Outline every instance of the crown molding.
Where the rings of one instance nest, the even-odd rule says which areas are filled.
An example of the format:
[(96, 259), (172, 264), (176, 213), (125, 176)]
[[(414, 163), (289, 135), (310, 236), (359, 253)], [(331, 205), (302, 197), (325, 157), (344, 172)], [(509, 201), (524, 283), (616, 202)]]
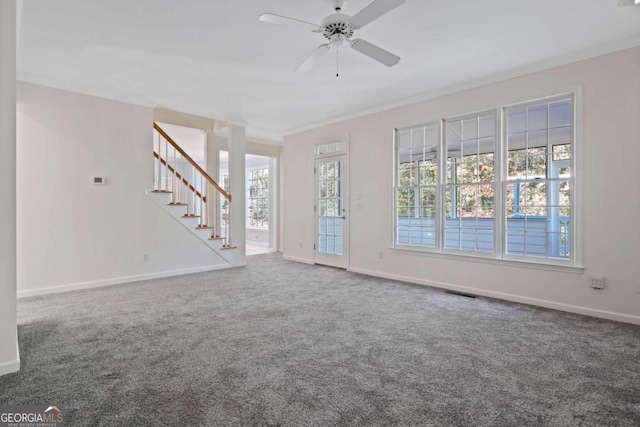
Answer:
[(553, 68), (612, 53), (640, 46), (640, 36), (636, 36), (624, 39), (587, 49), (541, 61), (482, 78), (476, 79), (427, 92), (419, 95), (399, 100), (372, 108), (331, 118), (326, 120), (291, 129), (284, 132), (284, 137), (357, 118), (434, 99), (472, 89)]

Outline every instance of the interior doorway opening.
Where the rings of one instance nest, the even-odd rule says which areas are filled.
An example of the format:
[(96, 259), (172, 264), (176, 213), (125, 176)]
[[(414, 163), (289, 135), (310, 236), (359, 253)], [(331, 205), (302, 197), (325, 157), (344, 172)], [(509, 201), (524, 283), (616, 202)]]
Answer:
[[(255, 255), (275, 251), (275, 191), (276, 159), (264, 156), (245, 154), (245, 203), (246, 207), (245, 214), (246, 239), (245, 243), (247, 256)], [(227, 151), (220, 151), (220, 182), (226, 191), (229, 187), (229, 167)], [(222, 203), (220, 216), (223, 223), (228, 220), (228, 203)]]

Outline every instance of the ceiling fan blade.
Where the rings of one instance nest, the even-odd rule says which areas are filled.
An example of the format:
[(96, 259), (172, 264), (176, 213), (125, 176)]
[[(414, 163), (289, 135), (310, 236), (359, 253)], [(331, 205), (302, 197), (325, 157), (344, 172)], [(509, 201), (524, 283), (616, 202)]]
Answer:
[(351, 47), (355, 50), (381, 63), (390, 67), (394, 66), (399, 62), (401, 58), (395, 55), (390, 52), (383, 49), (364, 40), (360, 39), (354, 39), (351, 43)]
[(260, 16), (259, 19), (260, 21), (274, 24), (301, 27), (308, 29), (312, 31), (320, 31), (320, 27), (318, 25), (304, 21), (293, 18), (283, 16), (269, 13), (267, 13)]
[(350, 20), (351, 25), (356, 29), (361, 28), (392, 10), (405, 3), (406, 0), (375, 0), (352, 17)]
[(305, 73), (309, 71), (317, 62), (330, 48), (330, 44), (323, 44), (317, 48), (296, 68), (296, 72), (301, 73)]

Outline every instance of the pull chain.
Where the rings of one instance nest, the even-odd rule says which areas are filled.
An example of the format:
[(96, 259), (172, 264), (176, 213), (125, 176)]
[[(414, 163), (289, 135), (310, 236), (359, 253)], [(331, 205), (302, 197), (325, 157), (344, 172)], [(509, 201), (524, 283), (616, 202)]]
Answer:
[(336, 46), (336, 77), (339, 77), (339, 46)]

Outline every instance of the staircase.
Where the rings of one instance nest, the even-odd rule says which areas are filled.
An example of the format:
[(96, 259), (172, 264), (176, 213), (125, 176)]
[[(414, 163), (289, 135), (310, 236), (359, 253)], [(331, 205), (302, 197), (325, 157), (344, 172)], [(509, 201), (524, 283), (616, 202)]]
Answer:
[(230, 215), (220, 218), (220, 207), (225, 201), (228, 206), (232, 200), (231, 195), (226, 191), (166, 133), (158, 124), (154, 122), (156, 133), (153, 150), (154, 162), (154, 189), (146, 191), (147, 197), (199, 239), (204, 244), (232, 266), (240, 266), (245, 264), (244, 255), (232, 243), (230, 231)]

